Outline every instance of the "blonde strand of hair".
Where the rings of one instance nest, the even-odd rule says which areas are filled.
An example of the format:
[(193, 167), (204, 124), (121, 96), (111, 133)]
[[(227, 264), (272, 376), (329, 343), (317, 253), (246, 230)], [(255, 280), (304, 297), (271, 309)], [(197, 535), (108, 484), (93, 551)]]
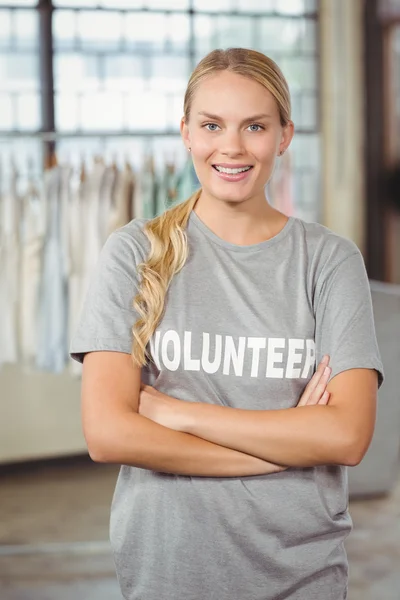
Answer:
[(133, 306), (139, 316), (132, 330), (133, 335), (132, 358), (135, 365), (144, 366), (150, 357), (146, 347), (162, 317), (164, 311), (165, 297), (172, 279), (183, 267), (188, 257), (188, 249), (187, 238), (185, 229), (191, 212), (200, 196), (201, 190), (197, 190), (189, 199), (167, 210), (160, 215), (146, 223), (144, 230), (150, 242), (150, 251), (146, 261), (138, 265), (138, 275), (141, 280), (138, 292), (133, 301)]

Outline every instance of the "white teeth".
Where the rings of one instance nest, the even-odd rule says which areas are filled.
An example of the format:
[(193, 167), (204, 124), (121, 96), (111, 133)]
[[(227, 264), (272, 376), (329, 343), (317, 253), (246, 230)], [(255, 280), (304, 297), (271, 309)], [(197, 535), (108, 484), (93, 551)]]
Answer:
[(247, 166), (242, 168), (227, 168), (219, 166), (215, 166), (216, 169), (220, 172), (228, 174), (236, 174), (247, 171), (251, 168), (251, 166)]

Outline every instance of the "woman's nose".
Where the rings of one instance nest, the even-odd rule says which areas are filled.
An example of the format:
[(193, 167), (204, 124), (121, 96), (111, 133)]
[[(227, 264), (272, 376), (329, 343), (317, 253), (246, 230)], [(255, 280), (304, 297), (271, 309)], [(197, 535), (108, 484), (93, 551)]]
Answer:
[(243, 142), (242, 138), (240, 134), (236, 132), (226, 132), (224, 136), (220, 140), (220, 149), (221, 154), (228, 156), (233, 156), (237, 155), (242, 154), (244, 150), (243, 146)]

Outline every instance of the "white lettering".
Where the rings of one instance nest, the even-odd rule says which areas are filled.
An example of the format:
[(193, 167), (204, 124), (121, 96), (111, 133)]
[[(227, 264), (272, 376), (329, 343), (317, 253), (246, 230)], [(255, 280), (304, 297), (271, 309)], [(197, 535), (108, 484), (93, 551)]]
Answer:
[[(290, 338), (278, 338), (233, 336), (211, 335), (206, 332), (196, 333), (196, 338), (191, 330), (180, 333), (172, 329), (163, 332), (157, 329), (149, 344), (153, 360), (159, 370), (165, 369), (176, 372), (180, 367), (185, 371), (202, 371), (210, 375), (221, 371), (224, 375), (255, 378), (260, 376), (260, 363), (265, 360), (265, 377), (279, 379), (309, 379), (312, 375), (315, 364), (316, 348), (314, 339)], [(196, 354), (202, 358), (195, 358)], [(247, 369), (250, 365), (250, 373)]]
[(285, 349), (285, 338), (269, 338), (268, 341), (267, 368), (266, 373), (266, 377), (271, 378), (283, 378), (284, 372), (283, 368), (278, 368), (273, 365), (277, 362), (283, 362), (283, 353), (275, 351), (278, 349)]
[[(168, 330), (163, 336), (161, 353), (163, 362), (165, 366), (168, 370), (175, 371), (178, 369), (180, 363), (181, 349), (181, 344), (180, 340), (179, 335), (176, 331), (172, 330)], [(173, 358), (169, 359), (167, 351), (167, 347), (171, 341), (173, 348)]]
[(304, 350), (304, 340), (300, 339), (289, 339), (288, 359), (285, 377), (288, 378), (300, 378), (301, 370), (300, 368), (294, 368), (294, 364), (302, 364), (302, 354), (296, 353), (296, 350)]
[(213, 362), (210, 362), (210, 335), (207, 333), (203, 333), (203, 343), (201, 364), (204, 371), (209, 374), (212, 374), (216, 373), (220, 366), (222, 358), (222, 335), (215, 335), (215, 357)]
[(252, 351), (251, 377), (257, 377), (258, 375), (260, 354), (260, 350), (266, 348), (266, 338), (256, 337), (249, 337), (247, 344)]
[(192, 332), (188, 331), (184, 331), (184, 371), (200, 371), (200, 359), (193, 359), (191, 356), (191, 340)]
[(236, 376), (242, 376), (243, 372), (244, 361), (244, 357), (246, 341), (246, 337), (239, 337), (239, 349), (237, 350), (232, 336), (226, 336), (225, 341), (225, 350), (223, 370), (223, 375), (229, 375), (230, 371), (230, 363), (232, 363)]

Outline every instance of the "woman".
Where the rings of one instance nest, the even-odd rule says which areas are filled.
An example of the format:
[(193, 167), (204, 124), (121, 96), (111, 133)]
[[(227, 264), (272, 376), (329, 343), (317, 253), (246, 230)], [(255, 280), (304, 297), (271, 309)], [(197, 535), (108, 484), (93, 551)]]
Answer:
[(181, 129), (183, 141), (191, 155), (202, 188), (192, 197), (153, 220), (136, 219), (111, 235), (102, 252), (71, 349), (72, 357), (84, 361), (82, 386), (83, 424), (90, 454), (94, 461), (122, 464), (111, 511), (111, 537), (118, 578), (125, 600), (341, 600), (346, 597), (348, 567), (343, 543), (351, 528), (345, 466), (358, 464), (368, 448), (374, 428), (377, 390), (384, 376), (376, 340), (368, 281), (362, 257), (355, 244), (318, 224), (283, 215), (266, 202), (264, 190), (278, 157), (289, 147), (293, 134), (288, 85), (275, 62), (251, 49), (214, 50), (200, 62), (191, 76), (185, 98)]

